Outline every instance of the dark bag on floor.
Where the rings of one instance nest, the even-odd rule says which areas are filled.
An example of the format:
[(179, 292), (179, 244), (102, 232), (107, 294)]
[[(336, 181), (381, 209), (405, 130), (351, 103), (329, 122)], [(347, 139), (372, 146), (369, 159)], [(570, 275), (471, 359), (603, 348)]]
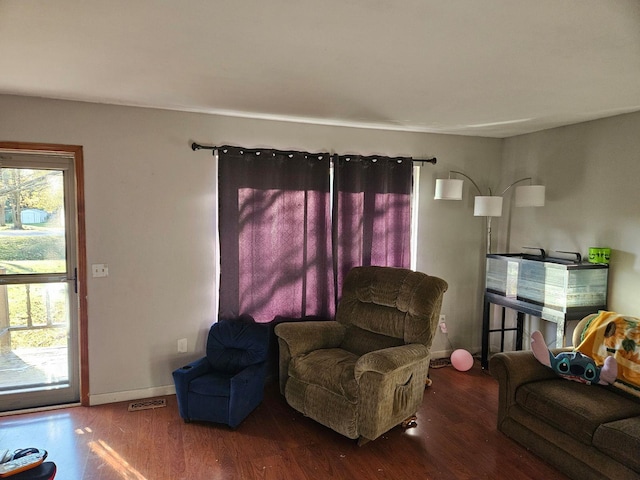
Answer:
[(51, 462), (45, 462), (34, 468), (27, 470), (11, 476), (6, 478), (12, 480), (53, 480), (56, 474), (57, 470), (55, 463)]

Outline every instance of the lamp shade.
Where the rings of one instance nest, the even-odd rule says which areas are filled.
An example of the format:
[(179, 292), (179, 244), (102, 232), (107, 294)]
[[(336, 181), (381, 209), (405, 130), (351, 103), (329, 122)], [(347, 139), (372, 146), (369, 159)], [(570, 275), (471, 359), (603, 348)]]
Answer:
[(503, 198), (500, 196), (476, 196), (474, 206), (474, 216), (498, 217), (502, 215), (502, 210)]
[(544, 206), (545, 202), (545, 186), (541, 185), (527, 185), (525, 186), (520, 186), (516, 187), (515, 198), (515, 207), (537, 207)]
[(436, 179), (436, 182), (434, 199), (441, 200), (462, 200), (463, 180), (461, 179)]

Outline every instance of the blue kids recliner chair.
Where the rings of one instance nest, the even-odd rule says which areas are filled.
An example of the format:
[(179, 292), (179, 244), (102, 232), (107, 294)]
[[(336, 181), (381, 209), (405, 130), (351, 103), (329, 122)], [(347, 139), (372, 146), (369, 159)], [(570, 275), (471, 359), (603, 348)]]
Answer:
[(203, 421), (227, 424), (234, 429), (262, 402), (266, 375), (266, 362), (268, 355), (269, 331), (266, 325), (256, 323), (250, 316), (244, 315), (236, 319), (223, 319), (214, 324), (210, 329), (207, 342), (206, 356), (174, 371), (173, 375), (180, 416), (187, 422), (194, 421)]

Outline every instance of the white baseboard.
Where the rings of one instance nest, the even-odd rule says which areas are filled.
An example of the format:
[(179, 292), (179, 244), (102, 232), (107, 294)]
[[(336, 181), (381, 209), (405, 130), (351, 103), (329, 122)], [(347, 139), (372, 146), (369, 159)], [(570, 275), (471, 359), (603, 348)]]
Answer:
[[(454, 350), (448, 349), (447, 350), (433, 351), (431, 351), (431, 359), (437, 359), (446, 358), (450, 357), (453, 351)], [(477, 348), (469, 350), (472, 355), (480, 355), (481, 350), (480, 348)]]
[(7, 412), (0, 412), (0, 417), (9, 416), (20, 414), (34, 413), (39, 412), (48, 411), (80, 406), (80, 403), (72, 403), (68, 404), (64, 404), (49, 406), (29, 408), (28, 409), (5, 411)]
[[(175, 395), (175, 385), (167, 385), (165, 386), (155, 387), (143, 389), (102, 394), (90, 395), (89, 403), (92, 406), (111, 403), (130, 401), (166, 395)], [(431, 359), (447, 358), (451, 356), (452, 350), (448, 349), (447, 350), (431, 351)]]
[(436, 359), (447, 358), (451, 356), (452, 350), (442, 350), (440, 351), (431, 351), (431, 359)]
[(156, 387), (127, 391), (104, 394), (90, 395), (89, 402), (91, 406), (135, 400), (167, 395), (171, 395), (175, 394), (175, 385), (165, 385), (167, 386)]

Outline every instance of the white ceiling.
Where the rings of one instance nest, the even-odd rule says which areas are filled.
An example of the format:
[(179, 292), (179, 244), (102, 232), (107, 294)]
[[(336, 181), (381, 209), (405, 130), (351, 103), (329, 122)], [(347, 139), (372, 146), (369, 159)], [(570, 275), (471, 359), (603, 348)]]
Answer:
[(400, 130), (505, 137), (632, 111), (640, 110), (640, 0), (53, 0), (0, 0), (0, 93), (24, 95), (328, 124), (387, 128)]

